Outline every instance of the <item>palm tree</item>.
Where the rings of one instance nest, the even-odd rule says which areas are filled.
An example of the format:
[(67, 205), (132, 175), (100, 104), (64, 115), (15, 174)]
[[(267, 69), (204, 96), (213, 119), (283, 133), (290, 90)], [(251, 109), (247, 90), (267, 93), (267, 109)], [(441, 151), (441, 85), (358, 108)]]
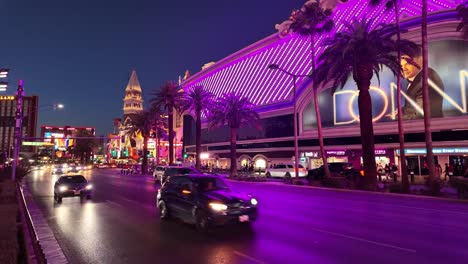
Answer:
[[(318, 59), (318, 67), (312, 74), (315, 87), (333, 81), (332, 89), (336, 90), (338, 85), (342, 88), (346, 83), (351, 75), (356, 83), (359, 91), (358, 102), (360, 123), (361, 139), (365, 176), (359, 187), (362, 189), (374, 190), (376, 187), (376, 168), (374, 142), (374, 136), (372, 118), (372, 104), (369, 91), (370, 83), (374, 73), (379, 77), (379, 73), (384, 65), (387, 67), (396, 75), (401, 69), (400, 62), (397, 57), (397, 46), (396, 41), (391, 38), (397, 33), (392, 26), (380, 27), (371, 31), (372, 21), (366, 21), (364, 18), (361, 22), (356, 20), (351, 24), (345, 23), (345, 30), (337, 34), (332, 38), (325, 41), (328, 46)], [(399, 48), (406, 54), (413, 55), (417, 51), (418, 47), (415, 43), (405, 40), (401, 40)]]
[(428, 51), (427, 28), (427, 0), (422, 0), (422, 23), (421, 27), (422, 53), (422, 86), (423, 104), (424, 120), (425, 140), (427, 153), (426, 158), (429, 176), (428, 183), (429, 181), (429, 187), (432, 193), (435, 194), (438, 192), (436, 185), (434, 184), (435, 178), (435, 168), (433, 151), (432, 140), (432, 135), (430, 119), (431, 118), (430, 107), (429, 89), (428, 80)]
[[(316, 66), (315, 59), (315, 35), (331, 31), (334, 25), (333, 21), (330, 17), (333, 11), (329, 9), (323, 9), (318, 1), (314, 2), (306, 2), (301, 9), (293, 11), (290, 17), (291, 23), (288, 29), (304, 37), (310, 37), (311, 51), (312, 72), (315, 71)], [(324, 143), (322, 129), (320, 109), (318, 102), (318, 95), (316, 87), (313, 87), (313, 95), (317, 124), (317, 128), (320, 150), (321, 155), (323, 162), (324, 171), (326, 177), (330, 177), (330, 173), (324, 147)]]
[(184, 111), (188, 111), (194, 114), (196, 119), (196, 168), (200, 171), (201, 164), (200, 160), (201, 146), (201, 120), (203, 112), (207, 113), (212, 103), (213, 94), (205, 90), (204, 90), (202, 86), (197, 86), (185, 94), (184, 101), (184, 108), (183, 106)]
[(150, 110), (152, 117), (152, 126), (151, 130), (152, 136), (153, 134), (156, 139), (156, 161), (157, 165), (159, 165), (160, 155), (160, 142), (161, 138), (165, 138), (167, 135), (166, 131), (167, 125), (167, 120), (164, 116), (164, 114), (161, 110), (161, 109), (156, 107), (152, 107)]
[(237, 157), (236, 150), (237, 132), (240, 127), (245, 126), (252, 126), (258, 129), (261, 127), (258, 122), (259, 118), (258, 113), (253, 108), (253, 104), (245, 97), (239, 97), (233, 93), (229, 93), (218, 99), (217, 101), (213, 102), (213, 107), (209, 113), (208, 111), (208, 128), (220, 127), (226, 125), (230, 128), (230, 157), (231, 161), (230, 172), (231, 177), (237, 176)]
[(78, 130), (77, 135), (77, 139), (76, 137), (75, 143), (72, 147), (73, 150), (72, 150), (75, 157), (78, 155), (80, 158), (80, 163), (86, 164), (89, 163), (90, 159), (91, 153), (93, 153), (97, 146), (99, 145), (96, 139), (92, 138), (95, 136), (91, 136), (88, 132), (82, 130)]
[(145, 173), (147, 172), (148, 148), (148, 141), (153, 124), (153, 114), (149, 111), (142, 111), (132, 116), (131, 120), (127, 127), (126, 134), (132, 137), (140, 136), (143, 137), (143, 151), (142, 168), (142, 172)]
[(154, 91), (153, 90), (152, 95), (156, 97), (150, 99), (151, 106), (157, 108), (162, 108), (166, 110), (168, 114), (169, 153), (169, 165), (172, 165), (174, 161), (174, 150), (173, 146), (174, 134), (173, 120), (174, 116), (174, 110), (180, 112), (182, 108), (182, 104), (183, 94), (180, 88), (176, 83), (171, 81), (167, 81), (161, 88), (160, 90)]
[(458, 13), (458, 16), (461, 20), (458, 26), (457, 27), (457, 31), (465, 30), (464, 31), (464, 38), (467, 39), (468, 39), (468, 1), (464, 1), (464, 2), (459, 4), (456, 9)]
[[(403, 119), (403, 115), (401, 105), (401, 70), (397, 72), (397, 120), (399, 137), (400, 159), (402, 182), (402, 193), (409, 193), (409, 183), (405, 151), (404, 131), (402, 117)], [(395, 0), (370, 0), (371, 6), (375, 6), (379, 5), (382, 1), (386, 1), (385, 5), (387, 10), (391, 10), (392, 6), (394, 11), (396, 20), (397, 40), (397, 57), (400, 62), (401, 60), (401, 51), (399, 47), (401, 40), (401, 33), (399, 15), (399, 5), (401, 1)]]

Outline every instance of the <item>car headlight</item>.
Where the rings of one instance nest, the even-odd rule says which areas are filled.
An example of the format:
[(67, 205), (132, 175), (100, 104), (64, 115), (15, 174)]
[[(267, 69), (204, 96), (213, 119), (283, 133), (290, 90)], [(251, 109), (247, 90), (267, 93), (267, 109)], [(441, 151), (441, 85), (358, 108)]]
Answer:
[(227, 210), (227, 205), (220, 203), (209, 203), (209, 207), (213, 210), (216, 211), (220, 211)]
[(68, 190), (68, 187), (66, 186), (60, 186), (59, 189), (60, 192), (64, 192)]
[(86, 186), (85, 189), (90, 190), (92, 189), (92, 185), (90, 184)]
[(251, 201), (251, 204), (256, 206), (258, 203), (258, 202), (255, 198), (251, 198), (250, 203)]

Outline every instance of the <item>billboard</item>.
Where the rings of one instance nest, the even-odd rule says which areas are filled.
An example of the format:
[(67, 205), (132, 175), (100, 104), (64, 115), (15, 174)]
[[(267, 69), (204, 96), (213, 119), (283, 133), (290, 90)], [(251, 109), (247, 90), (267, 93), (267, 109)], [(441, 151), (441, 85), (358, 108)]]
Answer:
[(46, 142), (51, 142), (52, 138), (53, 137), (54, 137), (55, 145), (55, 149), (60, 150), (66, 151), (68, 148), (74, 145), (74, 139), (68, 138), (69, 136), (66, 138), (64, 137), (64, 133), (46, 132), (44, 134), (45, 139), (46, 138), (51, 138), (43, 140)]
[[(468, 45), (466, 41), (460, 40), (442, 40), (429, 43), (429, 93), (432, 118), (441, 118), (451, 116), (467, 116), (467, 98), (466, 90), (468, 83)], [(319, 105), (321, 112), (323, 126), (329, 127), (333, 126), (354, 125), (359, 124), (359, 115), (357, 99), (359, 92), (354, 81), (351, 77), (344, 87), (331, 94), (331, 90), (325, 90), (319, 94)], [(404, 120), (423, 119), (422, 100), (421, 69), (422, 61), (421, 56), (410, 57), (404, 56), (401, 62), (403, 71), (401, 87), (402, 91), (402, 111)], [(370, 92), (372, 99), (373, 122), (389, 122), (397, 120), (397, 110), (396, 97), (397, 93), (396, 78), (388, 69), (384, 68), (380, 73), (380, 83), (375, 75), (371, 83)], [(303, 111), (303, 123), (304, 129), (316, 129), (314, 105), (312, 100)]]

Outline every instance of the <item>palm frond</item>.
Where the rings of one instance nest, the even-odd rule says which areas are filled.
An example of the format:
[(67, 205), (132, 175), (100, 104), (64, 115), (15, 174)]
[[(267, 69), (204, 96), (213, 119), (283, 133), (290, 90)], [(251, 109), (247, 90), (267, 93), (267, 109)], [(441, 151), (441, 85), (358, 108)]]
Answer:
[[(333, 83), (332, 92), (339, 88), (343, 88), (352, 73), (355, 79), (359, 74), (357, 71), (360, 65), (370, 65), (372, 71), (380, 83), (380, 73), (385, 65), (388, 68), (396, 75), (401, 69), (397, 56), (398, 47), (393, 37), (397, 32), (395, 27), (390, 25), (379, 25), (374, 29), (370, 29), (373, 21), (363, 19), (359, 21), (355, 20), (350, 23), (345, 23), (345, 28), (342, 32), (337, 34), (332, 38), (327, 39), (325, 42), (328, 46), (318, 59), (318, 66), (315, 72), (311, 73), (314, 81), (314, 88), (331, 82)], [(413, 42), (406, 40), (401, 40), (400, 47), (402, 53), (413, 57), (421, 48)]]

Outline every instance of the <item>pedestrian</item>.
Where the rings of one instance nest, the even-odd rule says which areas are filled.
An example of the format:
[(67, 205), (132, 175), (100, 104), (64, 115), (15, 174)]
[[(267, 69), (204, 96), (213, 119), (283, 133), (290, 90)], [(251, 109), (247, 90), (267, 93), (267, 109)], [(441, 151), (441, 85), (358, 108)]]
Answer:
[(442, 169), (439, 163), (437, 163), (435, 169), (436, 176), (440, 179), (441, 178), (442, 170)]
[(454, 174), (454, 166), (451, 164), (450, 163), (448, 167), (448, 171), (449, 181), (451, 178)]
[(445, 163), (445, 172), (444, 170), (445, 177), (445, 181), (447, 181), (447, 177), (449, 172), (449, 167), (447, 163)]

